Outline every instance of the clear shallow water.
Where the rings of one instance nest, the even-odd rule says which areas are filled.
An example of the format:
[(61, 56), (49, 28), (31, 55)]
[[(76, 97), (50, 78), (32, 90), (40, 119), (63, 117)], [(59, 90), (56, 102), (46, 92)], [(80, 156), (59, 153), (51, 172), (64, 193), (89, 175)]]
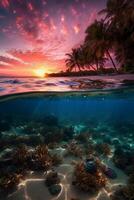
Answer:
[(74, 77), (68, 78), (64, 77), (56, 78), (45, 78), (41, 79), (37, 78), (0, 78), (0, 93), (1, 97), (3, 95), (18, 93), (34, 91), (68, 91), (79, 90), (77, 91), (84, 90), (90, 90), (87, 88), (81, 89), (80, 86), (81, 82), (86, 83), (90, 82), (90, 80), (103, 80), (109, 82), (104, 88), (104, 89), (111, 88), (117, 88), (121, 87), (122, 83), (121, 85), (122, 80), (126, 79), (129, 80), (134, 80), (134, 76), (132, 75), (117, 75), (115, 76), (100, 76), (80, 77)]

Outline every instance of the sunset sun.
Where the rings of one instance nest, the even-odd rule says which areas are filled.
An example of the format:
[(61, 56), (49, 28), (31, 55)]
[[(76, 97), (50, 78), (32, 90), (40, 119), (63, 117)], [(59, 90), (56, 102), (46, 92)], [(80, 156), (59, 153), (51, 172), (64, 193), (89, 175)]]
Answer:
[(36, 76), (40, 77), (44, 77), (45, 75), (45, 69), (36, 69), (34, 72)]

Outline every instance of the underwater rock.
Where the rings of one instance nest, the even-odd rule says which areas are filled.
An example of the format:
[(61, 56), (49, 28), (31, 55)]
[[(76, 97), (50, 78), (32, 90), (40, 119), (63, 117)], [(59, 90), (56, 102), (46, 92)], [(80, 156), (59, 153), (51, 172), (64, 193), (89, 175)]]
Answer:
[(46, 178), (45, 183), (47, 187), (49, 187), (53, 185), (58, 184), (60, 183), (60, 179), (57, 172), (53, 171), (49, 172), (46, 176)]
[(50, 116), (46, 116), (43, 120), (44, 123), (49, 126), (58, 126), (59, 124), (58, 118), (57, 117), (53, 115), (48, 115)]
[(112, 145), (118, 146), (122, 144), (121, 143), (119, 139), (117, 138), (113, 138), (112, 141)]
[(49, 187), (48, 188), (49, 191), (51, 195), (58, 195), (61, 191), (61, 185), (57, 184), (54, 184)]
[(110, 179), (116, 179), (117, 177), (117, 175), (115, 171), (109, 167), (105, 167), (103, 171), (104, 174)]
[(91, 173), (96, 173), (97, 169), (96, 163), (94, 159), (87, 159), (84, 164), (86, 172)]

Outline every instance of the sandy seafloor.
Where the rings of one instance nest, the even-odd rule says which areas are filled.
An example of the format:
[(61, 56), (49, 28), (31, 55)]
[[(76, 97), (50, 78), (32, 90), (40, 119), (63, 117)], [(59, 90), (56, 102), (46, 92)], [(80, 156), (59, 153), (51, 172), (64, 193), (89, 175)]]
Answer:
[[(128, 177), (119, 169), (114, 166), (110, 158), (104, 159), (103, 162), (113, 169), (114, 169), (117, 174), (118, 175), (116, 179), (113, 180), (109, 178), (105, 188), (101, 189), (98, 194), (94, 196), (90, 196), (90, 194), (82, 192), (72, 186), (72, 177), (74, 169), (74, 165), (73, 162), (75, 161), (76, 162), (81, 160), (78, 158), (70, 157), (72, 156), (64, 157), (63, 163), (57, 167), (52, 168), (58, 172), (59, 176), (61, 179), (61, 185), (62, 189), (60, 193), (56, 196), (52, 196), (45, 185), (45, 174), (44, 174), (40, 172), (33, 173), (31, 170), (27, 176), (24, 181), (23, 181), (18, 185), (18, 189), (7, 197), (0, 200), (110, 200), (110, 197), (109, 197), (112, 193), (116, 189), (121, 185), (125, 185)], [(60, 147), (56, 149), (53, 151), (60, 154), (58, 155), (63, 155), (65, 151), (66, 150)]]

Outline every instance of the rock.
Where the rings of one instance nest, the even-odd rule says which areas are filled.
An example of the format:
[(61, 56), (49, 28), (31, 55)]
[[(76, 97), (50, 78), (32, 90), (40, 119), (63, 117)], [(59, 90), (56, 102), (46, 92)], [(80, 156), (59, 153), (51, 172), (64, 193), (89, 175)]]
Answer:
[(53, 185), (58, 184), (60, 183), (60, 179), (57, 172), (53, 171), (49, 173), (48, 173), (46, 177), (45, 183), (47, 187), (49, 187)]
[(95, 173), (97, 171), (97, 167), (95, 161), (92, 159), (87, 159), (85, 163), (85, 168), (86, 172), (91, 173)]
[(48, 189), (51, 195), (58, 195), (61, 191), (61, 186), (59, 184), (55, 184), (51, 186), (48, 188)]
[(113, 138), (112, 140), (112, 144), (116, 146), (120, 145), (121, 143), (119, 139), (117, 138)]

